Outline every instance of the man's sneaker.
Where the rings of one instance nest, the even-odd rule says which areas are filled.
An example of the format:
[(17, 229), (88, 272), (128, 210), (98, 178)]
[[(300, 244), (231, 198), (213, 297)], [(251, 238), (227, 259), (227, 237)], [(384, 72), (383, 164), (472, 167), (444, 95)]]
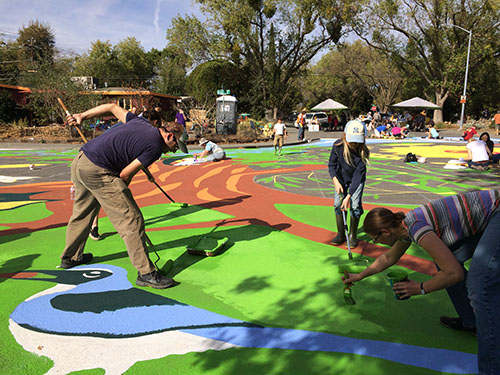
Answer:
[(75, 261), (71, 259), (62, 259), (60, 264), (58, 268), (69, 269), (82, 264), (86, 264), (92, 261), (93, 257), (92, 253), (84, 253), (81, 259), (77, 261)]
[(475, 327), (471, 328), (465, 327), (459, 317), (456, 318), (452, 317), (443, 316), (441, 317), (440, 318), (440, 323), (445, 327), (457, 330), (471, 332), (475, 335), (476, 335), (476, 329)]
[(153, 272), (143, 275), (138, 274), (137, 280), (136, 281), (136, 285), (141, 286), (149, 286), (156, 289), (164, 289), (170, 287), (174, 285), (174, 280), (170, 278), (162, 276), (159, 272), (155, 270)]
[(90, 232), (89, 235), (90, 238), (97, 241), (102, 239), (98, 232), (98, 227), (93, 227)]

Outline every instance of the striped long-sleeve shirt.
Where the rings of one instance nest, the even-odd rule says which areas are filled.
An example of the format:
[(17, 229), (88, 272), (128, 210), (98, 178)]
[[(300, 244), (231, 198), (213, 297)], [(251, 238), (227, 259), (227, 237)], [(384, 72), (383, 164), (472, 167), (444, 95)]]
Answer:
[(487, 190), (485, 191), (477, 191), (451, 196), (431, 202), (407, 213), (404, 223), (408, 229), (411, 240), (418, 244), (426, 233), (430, 232), (434, 232), (448, 247), (463, 239), (484, 231), (491, 215), (499, 207), (500, 201), (500, 190)]

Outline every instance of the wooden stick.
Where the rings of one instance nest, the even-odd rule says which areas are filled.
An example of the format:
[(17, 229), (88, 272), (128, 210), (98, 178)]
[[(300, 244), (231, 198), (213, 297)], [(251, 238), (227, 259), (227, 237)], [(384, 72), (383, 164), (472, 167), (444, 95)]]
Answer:
[[(58, 96), (57, 100), (61, 106), (63, 110), (66, 114), (67, 116), (71, 116), (70, 112), (68, 110), (60, 98)], [(77, 125), (73, 125), (76, 129), (83, 140), (85, 144), (86, 143), (89, 142), (88, 141), (81, 130), (80, 129)]]

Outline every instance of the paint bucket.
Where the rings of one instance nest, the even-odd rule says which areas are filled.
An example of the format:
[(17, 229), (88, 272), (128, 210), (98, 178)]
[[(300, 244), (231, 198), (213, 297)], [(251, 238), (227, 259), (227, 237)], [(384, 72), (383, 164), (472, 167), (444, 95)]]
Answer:
[[(404, 282), (408, 281), (408, 274), (406, 271), (400, 270), (393, 270), (387, 274), (387, 277), (392, 290), (393, 284), (399, 282)], [(411, 297), (406, 297), (402, 298), (394, 292), (395, 299), (400, 300), (408, 299)]]

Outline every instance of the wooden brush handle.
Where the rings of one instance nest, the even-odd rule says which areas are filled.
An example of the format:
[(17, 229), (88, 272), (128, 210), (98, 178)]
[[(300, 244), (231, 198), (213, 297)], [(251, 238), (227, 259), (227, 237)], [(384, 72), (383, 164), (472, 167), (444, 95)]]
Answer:
[[(66, 107), (62, 100), (58, 97), (57, 100), (61, 106), (63, 110), (66, 114), (67, 116), (71, 116), (71, 114)], [(74, 126), (85, 143), (87, 143), (88, 142), (86, 138), (78, 126), (74, 125)]]

